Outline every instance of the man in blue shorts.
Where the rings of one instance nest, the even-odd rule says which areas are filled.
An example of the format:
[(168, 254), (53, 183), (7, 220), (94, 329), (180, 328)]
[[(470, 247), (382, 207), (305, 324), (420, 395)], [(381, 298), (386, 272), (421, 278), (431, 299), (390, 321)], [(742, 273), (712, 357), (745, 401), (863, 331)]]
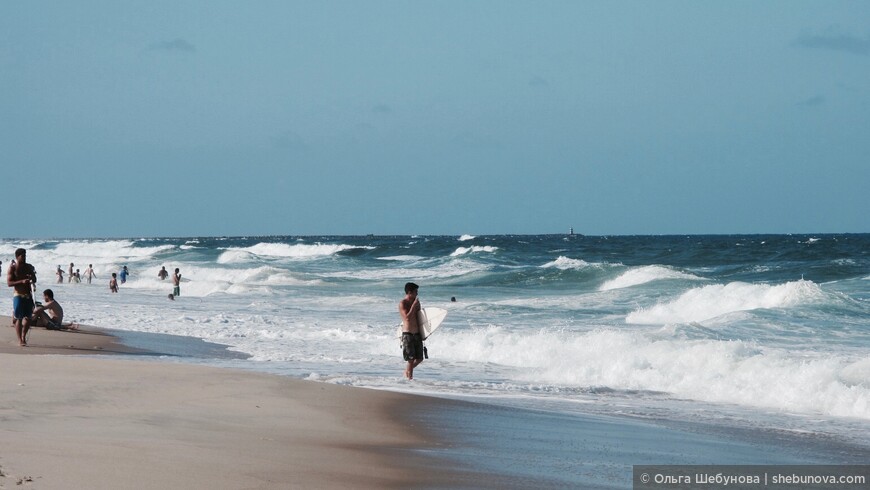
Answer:
[(20, 248), (15, 251), (15, 260), (7, 269), (7, 285), (14, 288), (13, 305), (13, 321), (20, 346), (26, 346), (26, 339), (30, 324), (30, 318), (33, 312), (34, 303), (32, 294), (37, 281), (35, 270), (32, 265), (26, 262), (26, 249)]

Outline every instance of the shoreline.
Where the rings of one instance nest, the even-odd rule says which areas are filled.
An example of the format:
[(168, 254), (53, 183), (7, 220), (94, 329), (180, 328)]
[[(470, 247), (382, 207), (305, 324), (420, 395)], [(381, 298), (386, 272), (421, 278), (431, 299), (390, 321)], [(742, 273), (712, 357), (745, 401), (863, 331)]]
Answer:
[(432, 402), (419, 397), (298, 380), (270, 375), (199, 366), (122, 359), (0, 354), (0, 369), (5, 373), (0, 386), (0, 436), (4, 442), (0, 452), (0, 489), (31, 481), (40, 488), (285, 488), (289, 486), (341, 488), (403, 488), (421, 480), (415, 470), (423, 465), (413, 450), (433, 443), (422, 431), (408, 431), (394, 414), (395, 406), (415, 406)]
[(89, 326), (73, 331), (51, 331), (40, 328), (31, 329), (27, 347), (18, 347), (10, 317), (0, 317), (0, 419), (4, 420), (0, 428), (0, 489), (30, 484), (43, 489), (90, 488), (96, 489), (231, 488), (388, 488), (437, 487), (464, 479), (448, 468), (430, 471), (432, 461), (421, 454), (442, 444), (411, 415), (425, 406), (431, 411), (452, 402), (435, 398), (314, 382), (249, 371), (166, 362), (149, 362), (155, 353), (122, 345), (117, 337)]
[(0, 315), (0, 354), (44, 354), (67, 355), (106, 355), (129, 354), (148, 354), (148, 351), (127, 345), (121, 342), (120, 338), (103, 329), (82, 325), (78, 329), (50, 330), (40, 327), (33, 327), (29, 329), (26, 347), (19, 346), (12, 323), (12, 317)]
[[(870, 456), (870, 445), (852, 446), (811, 434), (787, 434), (719, 426), (712, 420), (707, 423), (636, 419), (611, 415), (553, 412), (467, 400), (338, 385), (240, 369), (171, 362), (167, 358), (190, 358), (191, 345), (179, 347), (174, 335), (142, 334), (149, 338), (124, 345), (125, 334), (84, 326), (76, 331), (31, 330), (28, 347), (18, 347), (10, 317), (0, 317), (0, 421), (0, 489), (31, 483), (38, 488), (349, 488), (631, 488), (631, 466), (641, 464), (835, 464), (863, 462)], [(215, 354), (221, 346), (211, 343), (201, 358)]]

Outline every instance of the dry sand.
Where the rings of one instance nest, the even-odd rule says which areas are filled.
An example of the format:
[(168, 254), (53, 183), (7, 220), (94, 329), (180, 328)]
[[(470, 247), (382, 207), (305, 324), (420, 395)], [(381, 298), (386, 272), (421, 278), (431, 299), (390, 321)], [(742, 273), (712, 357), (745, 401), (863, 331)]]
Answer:
[(422, 460), (417, 449), (437, 444), (427, 433), (401, 414), (445, 401), (430, 398), (298, 380), (251, 372), (109, 356), (27, 355), (20, 354), (100, 354), (129, 352), (111, 336), (91, 328), (73, 332), (32, 329), (26, 347), (18, 347), (9, 316), (0, 320), (0, 488), (75, 489), (151, 489), (404, 488), (455, 483), (457, 475), (434, 471), (420, 472)]

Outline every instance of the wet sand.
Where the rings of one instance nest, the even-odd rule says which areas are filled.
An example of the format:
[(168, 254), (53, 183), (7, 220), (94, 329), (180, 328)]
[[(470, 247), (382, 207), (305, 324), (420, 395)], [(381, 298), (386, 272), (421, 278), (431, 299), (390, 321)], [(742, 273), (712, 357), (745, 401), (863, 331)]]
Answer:
[[(446, 485), (460, 477), (443, 472), (421, 472), (420, 449), (438, 446), (436, 441), (402, 414), (415, 411), (419, 406), (451, 402), (430, 398), (312, 382), (258, 373), (151, 360), (107, 355), (144, 353), (119, 344), (115, 338), (99, 330), (85, 327), (78, 331), (31, 330), (27, 347), (19, 347), (9, 317), (0, 317), (0, 442), (0, 488), (18, 488), (19, 484), (42, 489), (88, 488), (92, 489), (237, 488), (399, 488)], [(70, 356), (61, 354), (96, 354), (100, 356)]]

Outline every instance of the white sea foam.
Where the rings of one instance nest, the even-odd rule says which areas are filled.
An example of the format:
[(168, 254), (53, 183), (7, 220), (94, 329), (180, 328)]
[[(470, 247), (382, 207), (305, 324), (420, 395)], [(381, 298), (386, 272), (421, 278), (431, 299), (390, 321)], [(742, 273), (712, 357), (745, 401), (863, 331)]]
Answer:
[(838, 356), (795, 355), (789, 351), (762, 348), (750, 342), (738, 341), (663, 339), (648, 336), (641, 332), (623, 332), (607, 329), (585, 332), (545, 330), (519, 333), (505, 328), (491, 327), (469, 331), (456, 331), (430, 339), (430, 349), (455, 362), (486, 362), (516, 369), (514, 382), (535, 386), (552, 386), (566, 388), (601, 388), (663, 392), (685, 398), (710, 402), (736, 404), (802, 413), (812, 413), (870, 419), (870, 364), (867, 359), (857, 361)]
[[(36, 248), (28, 251), (28, 262), (35, 266), (40, 284), (45, 285), (56, 284), (56, 271), (59, 266), (64, 273), (64, 282), (69, 281), (68, 268), (70, 263), (83, 274), (89, 264), (93, 265), (96, 276), (96, 281), (107, 284), (112, 272), (119, 272), (124, 265), (128, 266), (133, 277), (148, 272), (149, 276), (157, 257), (178, 249), (173, 245), (164, 245), (137, 247), (132, 241), (118, 240), (105, 242), (75, 241), (58, 243), (54, 248)], [(159, 267), (152, 269), (155, 278)]]
[(229, 248), (225, 253), (233, 253), (242, 252), (261, 257), (280, 258), (303, 259), (315, 258), (333, 255), (342, 251), (357, 248), (373, 249), (373, 247), (360, 247), (351, 245), (337, 244), (310, 244), (298, 243), (293, 245), (281, 243), (259, 243), (250, 247), (240, 248)]
[(555, 260), (547, 263), (541, 266), (543, 268), (556, 268), (562, 270), (580, 270), (590, 266), (591, 264), (581, 259), (574, 259), (562, 256), (560, 256)]
[(134, 242), (126, 240), (116, 241), (83, 242), (61, 242), (56, 245), (53, 252), (58, 258), (66, 260), (71, 259), (75, 260), (81, 258), (90, 259), (105, 258), (118, 259), (132, 261), (150, 258), (159, 253), (170, 251), (177, 248), (173, 245), (162, 245), (143, 247), (135, 246)]
[(682, 272), (668, 267), (656, 265), (649, 265), (630, 269), (618, 277), (614, 279), (607, 281), (598, 289), (604, 291), (631, 287), (659, 280), (677, 279), (690, 280), (703, 280), (700, 277)]
[[(182, 280), (181, 289), (183, 295), (193, 297), (204, 297), (219, 293), (234, 294), (267, 293), (274, 287), (291, 286), (310, 286), (323, 283), (320, 279), (305, 279), (286, 269), (267, 266), (259, 266), (251, 268), (231, 269), (191, 264), (181, 268)], [(122, 287), (148, 291), (169, 291), (169, 280), (161, 280), (156, 276), (159, 268), (155, 267), (146, 274), (133, 274)]]
[(428, 281), (440, 279), (448, 279), (460, 277), (489, 270), (487, 266), (467, 259), (455, 259), (435, 266), (422, 265), (417, 268), (413, 262), (411, 267), (402, 267), (375, 269), (356, 269), (321, 273), (322, 277), (333, 278), (343, 278), (361, 280), (405, 280), (410, 277), (420, 281)]
[(492, 253), (498, 250), (498, 247), (490, 246), (472, 246), (470, 247), (460, 247), (455, 250), (451, 255), (453, 257), (473, 253), (478, 253), (483, 252), (488, 253)]
[(726, 285), (710, 285), (689, 290), (673, 301), (658, 304), (648, 308), (641, 308), (630, 313), (626, 318), (626, 322), (632, 324), (660, 324), (701, 322), (733, 312), (775, 308), (785, 308), (822, 300), (826, 296), (818, 285), (810, 281), (802, 280), (778, 285), (753, 284), (740, 282), (733, 282)]
[(399, 256), (379, 257), (378, 260), (390, 261), (409, 262), (425, 260), (425, 257), (412, 255), (397, 255)]
[(253, 254), (245, 250), (239, 249), (232, 249), (223, 252), (217, 259), (217, 263), (225, 265), (230, 264), (235, 264), (250, 263), (253, 258)]

